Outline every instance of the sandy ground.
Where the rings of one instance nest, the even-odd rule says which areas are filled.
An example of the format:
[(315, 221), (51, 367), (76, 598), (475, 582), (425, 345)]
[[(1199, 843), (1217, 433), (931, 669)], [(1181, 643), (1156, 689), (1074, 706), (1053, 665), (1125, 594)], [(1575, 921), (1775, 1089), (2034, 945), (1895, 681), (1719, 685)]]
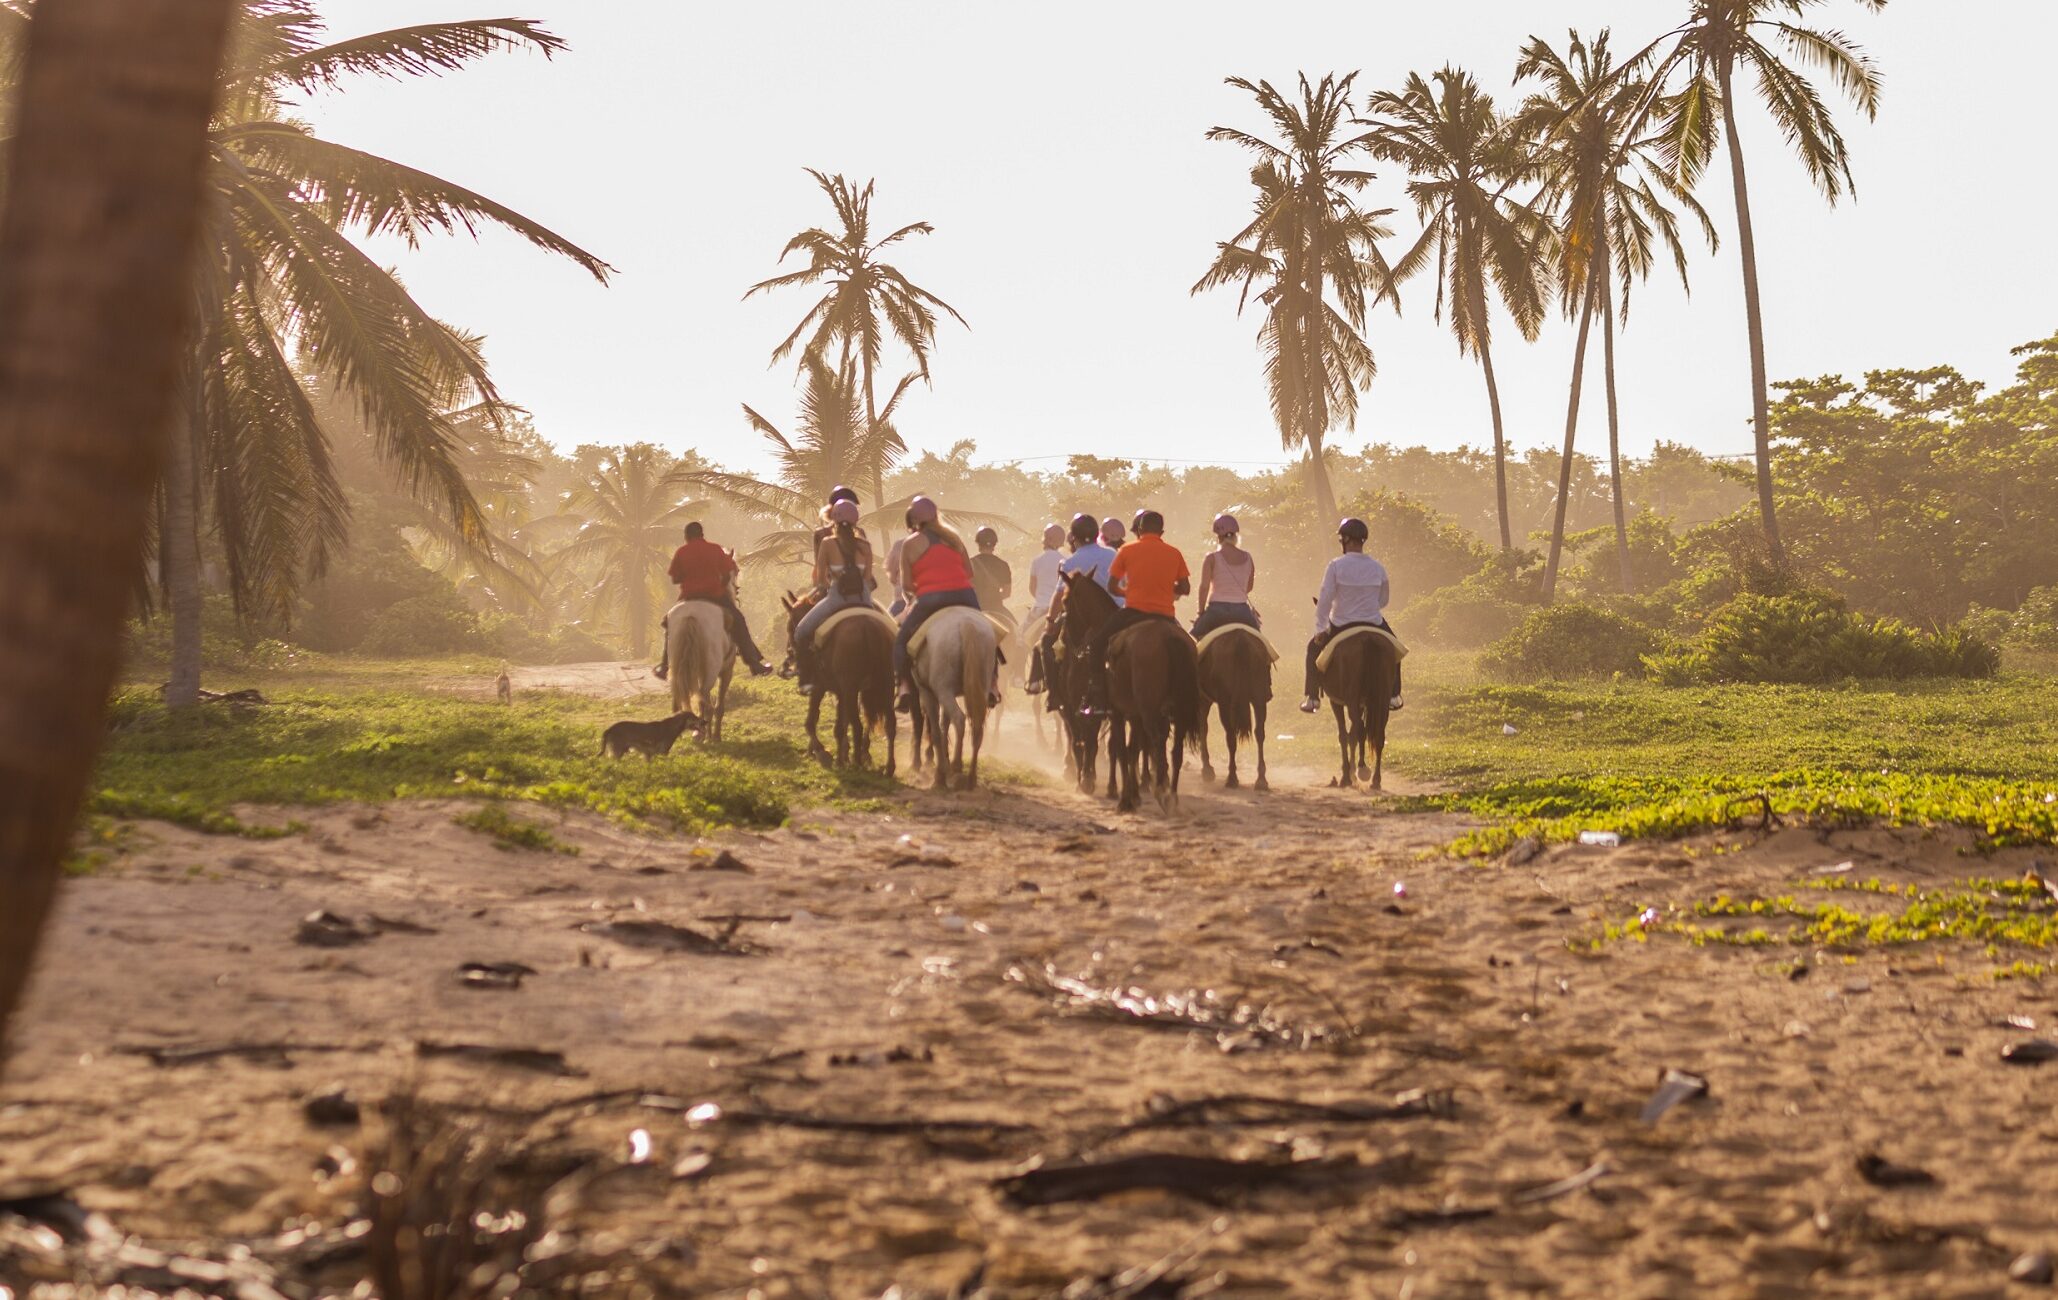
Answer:
[[(1574, 957), (1565, 944), (1645, 905), (1783, 888), (1841, 859), (1893, 881), (2020, 872), (2022, 859), (1966, 860), (1957, 839), (1914, 832), (1790, 830), (1725, 842), (1554, 850), (1521, 868), (1425, 857), (1460, 828), (1276, 771), (1270, 795), (1190, 788), (1181, 816), (1117, 818), (1107, 805), (1054, 788), (910, 797), (895, 814), (806, 816), (784, 831), (695, 843), (645, 837), (581, 816), (553, 828), (579, 855), (499, 850), (437, 802), (315, 811), (306, 836), (252, 844), (144, 825), (121, 868), (68, 889), (0, 1096), (0, 1199), (62, 1191), (143, 1239), (267, 1238), (301, 1217), (343, 1222), (362, 1175), (317, 1168), (330, 1148), (360, 1149), (380, 1099), (409, 1090), (616, 1173), (589, 1189), (581, 1221), (639, 1253), (639, 1271), (666, 1294), (785, 1297), (1039, 1296), (1173, 1255), (1190, 1284), (1124, 1294), (1268, 1296), (1967, 1296), (2007, 1294), (2011, 1258), (2058, 1242), (2050, 1073), (2002, 1063), (2003, 1015), (2058, 1015), (2044, 985), (1982, 979), (1995, 962), (1972, 948), (1820, 956), (1804, 980), (1777, 968), (1795, 954), (1655, 941)], [(996, 1182), (1040, 1159), (1047, 1168), (1149, 1153), (1265, 1161), (1256, 1189), (1129, 1190), (1096, 1200), (1025, 1204)], [(1238, 1023), (1204, 1030), (1140, 1024), (1066, 1003), (1049, 976), (1199, 1004)], [(648, 951), (581, 926), (666, 921), (751, 945), (748, 956)], [(423, 1040), (561, 1051), (574, 1076), (417, 1054)], [(317, 910), (419, 925), (337, 949), (296, 943), (300, 919)], [(336, 1048), (158, 1066), (129, 1048), (240, 1043)], [(1646, 1124), (1638, 1113), (1668, 1067), (1704, 1075), (1712, 1092)], [(338, 1084), (366, 1105), (364, 1132), (312, 1127), (302, 1101)], [(465, 988), (452, 972), (466, 961), (524, 963), (536, 971), (513, 991)], [(1876, 1188), (1856, 1171), (1868, 1153), (1933, 1172), (1935, 1185)], [(1426, 1089), (1403, 1117), (1295, 1111), (1289, 1103), (1381, 1108)], [(35, 1275), (0, 1234), (0, 1282)], [(1548, 1198), (1524, 1195), (1599, 1165), (1586, 1187)], [(905, 1132), (852, 1131), (846, 1121), (905, 1123)], [(707, 870), (723, 849), (749, 870)], [(1178, 1103), (1265, 1098), (1195, 1111)]]

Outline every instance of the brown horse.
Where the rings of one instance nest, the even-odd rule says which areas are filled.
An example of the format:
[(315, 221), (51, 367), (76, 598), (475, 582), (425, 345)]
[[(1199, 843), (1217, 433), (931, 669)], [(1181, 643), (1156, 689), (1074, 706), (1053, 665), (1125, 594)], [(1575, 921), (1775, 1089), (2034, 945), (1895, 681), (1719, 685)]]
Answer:
[[(1322, 685), (1336, 718), (1342, 761), (1339, 787), (1353, 788), (1353, 778), (1368, 780), (1374, 793), (1382, 789), (1383, 755), (1391, 702), (1399, 676), (1399, 655), (1393, 640), (1374, 631), (1355, 636), (1337, 646), (1322, 674)], [(1365, 760), (1368, 747), (1373, 759), (1369, 769)]]
[(1059, 627), (1062, 653), (1052, 655), (1048, 665), (1046, 688), (1055, 702), (1069, 745), (1072, 766), (1080, 793), (1094, 794), (1098, 783), (1098, 757), (1104, 731), (1108, 733), (1110, 761), (1106, 797), (1116, 798), (1119, 773), (1113, 731), (1121, 725), (1118, 719), (1086, 711), (1087, 659), (1092, 634), (1118, 609), (1112, 597), (1088, 574), (1065, 574), (1054, 597), (1050, 620)]
[(1119, 633), (1110, 644), (1108, 670), (1109, 696), (1114, 716), (1109, 751), (1122, 776), (1118, 811), (1133, 812), (1140, 804), (1140, 780), (1149, 784), (1161, 810), (1169, 812), (1177, 806), (1179, 779), (1187, 746), (1198, 743), (1205, 726), (1206, 701), (1201, 692), (1195, 643), (1185, 630), (1170, 619), (1151, 619)]
[[(833, 693), (836, 701), (835, 732), (837, 743), (835, 766), (868, 768), (872, 765), (871, 736), (883, 728), (887, 751), (885, 771), (890, 778), (896, 774), (897, 716), (893, 708), (892, 648), (895, 632), (880, 618), (852, 615), (820, 635), (814, 648), (815, 680), (811, 687), (806, 725), (810, 756), (828, 766), (831, 756), (817, 735), (824, 697)], [(798, 598), (788, 592), (782, 601), (788, 616), (789, 661), (796, 627), (818, 600), (817, 596)]]
[[(1206, 709), (1211, 703), (1219, 718), (1228, 750), (1228, 768), (1225, 788), (1237, 789), (1240, 785), (1237, 762), (1239, 742), (1255, 739), (1257, 759), (1256, 791), (1268, 791), (1265, 743), (1267, 707), (1272, 695), (1272, 657), (1262, 636), (1231, 630), (1213, 639), (1199, 655), (1199, 679)], [(1199, 735), (1204, 779), (1212, 781), (1215, 777), (1208, 751), (1206, 726)]]

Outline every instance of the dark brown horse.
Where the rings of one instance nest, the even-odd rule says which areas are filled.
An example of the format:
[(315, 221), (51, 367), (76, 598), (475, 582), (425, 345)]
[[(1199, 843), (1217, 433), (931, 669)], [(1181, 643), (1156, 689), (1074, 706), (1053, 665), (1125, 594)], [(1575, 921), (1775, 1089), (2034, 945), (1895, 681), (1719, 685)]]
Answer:
[[(1383, 755), (1391, 702), (1399, 676), (1399, 655), (1394, 641), (1377, 632), (1368, 632), (1354, 636), (1336, 646), (1322, 675), (1322, 685), (1336, 718), (1342, 761), (1339, 787), (1353, 788), (1354, 779), (1369, 781), (1372, 792), (1382, 789)], [(1365, 761), (1368, 748), (1372, 759), (1369, 769)]]
[(1109, 751), (1122, 776), (1118, 811), (1133, 812), (1140, 804), (1141, 783), (1147, 782), (1162, 811), (1177, 807), (1179, 779), (1187, 746), (1198, 743), (1205, 726), (1206, 701), (1201, 692), (1195, 643), (1182, 627), (1170, 619), (1149, 619), (1118, 634), (1109, 647), (1109, 696), (1114, 716)]
[[(1225, 788), (1236, 789), (1240, 786), (1237, 762), (1239, 742), (1255, 739), (1257, 758), (1256, 791), (1268, 790), (1265, 744), (1267, 707), (1272, 695), (1272, 656), (1263, 638), (1253, 631), (1225, 630), (1200, 652), (1199, 675), (1205, 710), (1211, 703), (1220, 721), (1228, 750), (1228, 766)], [(1208, 751), (1206, 726), (1199, 735), (1204, 779), (1212, 781), (1215, 777)]]
[[(836, 766), (872, 766), (871, 736), (883, 728), (886, 745), (886, 775), (895, 776), (897, 718), (893, 706), (892, 648), (895, 634), (882, 618), (853, 614), (818, 636), (813, 655), (815, 667), (806, 725), (810, 755), (827, 766), (831, 757), (817, 735), (824, 696), (835, 695)], [(789, 657), (798, 622), (816, 604), (813, 596), (797, 599), (789, 592), (782, 601), (788, 616)]]
[[(1121, 726), (1119, 720), (1086, 711), (1087, 659), (1092, 634), (1118, 609), (1113, 600), (1090, 574), (1065, 574), (1055, 594), (1050, 618), (1059, 629), (1060, 653), (1052, 655), (1047, 668), (1047, 686), (1068, 738), (1073, 769), (1080, 793), (1094, 794), (1098, 783), (1098, 757), (1103, 735)], [(1118, 766), (1114, 758), (1116, 741), (1111, 733), (1108, 738), (1110, 759), (1107, 798), (1117, 796)]]

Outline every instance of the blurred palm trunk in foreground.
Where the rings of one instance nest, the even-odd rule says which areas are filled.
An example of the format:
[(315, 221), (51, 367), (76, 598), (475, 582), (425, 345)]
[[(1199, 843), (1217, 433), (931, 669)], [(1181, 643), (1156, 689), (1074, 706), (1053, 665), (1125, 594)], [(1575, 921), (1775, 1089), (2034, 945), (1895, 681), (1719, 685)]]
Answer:
[(122, 620), (138, 572), (147, 506), (162, 460), (199, 221), (206, 132), (232, 0), (42, 0), (35, 9), (0, 222), (0, 1040), (23, 991), (104, 728), (105, 703), (117, 668)]

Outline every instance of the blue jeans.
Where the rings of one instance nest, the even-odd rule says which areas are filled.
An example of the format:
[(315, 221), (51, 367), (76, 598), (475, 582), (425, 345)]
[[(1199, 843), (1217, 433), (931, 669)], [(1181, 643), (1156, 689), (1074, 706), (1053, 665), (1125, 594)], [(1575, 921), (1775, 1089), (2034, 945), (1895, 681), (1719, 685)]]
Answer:
[(970, 588), (957, 590), (934, 592), (917, 597), (909, 607), (893, 649), (893, 663), (897, 678), (906, 681), (909, 671), (909, 655), (908, 646), (915, 633), (935, 614), (944, 609), (956, 607), (979, 609), (976, 593)]
[(818, 601), (800, 621), (795, 629), (795, 644), (810, 643), (822, 623), (841, 610), (868, 605), (869, 601), (864, 595), (852, 596), (844, 595), (832, 589)]
[(1259, 616), (1253, 607), (1247, 603), (1236, 603), (1213, 601), (1195, 620), (1191, 628), (1191, 634), (1196, 641), (1224, 626), (1239, 624), (1255, 628), (1261, 628)]

